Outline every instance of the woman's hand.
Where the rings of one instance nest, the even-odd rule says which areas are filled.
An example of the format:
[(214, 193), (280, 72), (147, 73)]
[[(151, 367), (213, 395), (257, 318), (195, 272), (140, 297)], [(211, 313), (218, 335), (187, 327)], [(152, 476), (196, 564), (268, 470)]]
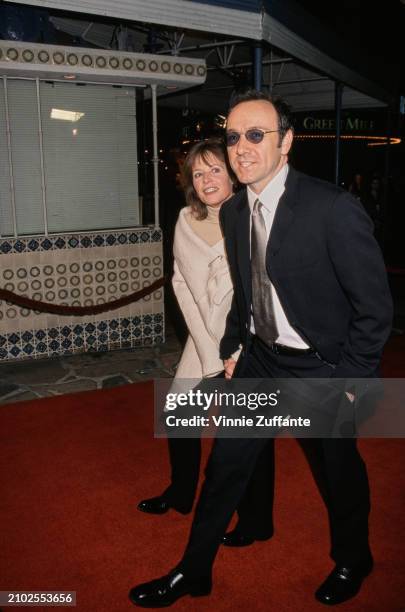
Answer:
[(236, 362), (234, 359), (230, 358), (223, 361), (224, 364), (225, 376), (226, 379), (230, 379), (232, 378)]

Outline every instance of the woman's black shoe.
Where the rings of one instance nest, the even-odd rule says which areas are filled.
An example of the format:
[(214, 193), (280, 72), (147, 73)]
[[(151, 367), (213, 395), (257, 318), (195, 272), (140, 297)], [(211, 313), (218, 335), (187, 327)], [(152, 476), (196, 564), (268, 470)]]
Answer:
[(169, 503), (166, 498), (162, 495), (163, 496), (158, 496), (151, 498), (143, 500), (138, 504), (137, 508), (141, 511), (147, 513), (160, 515), (158, 514), (165, 514), (171, 507)]

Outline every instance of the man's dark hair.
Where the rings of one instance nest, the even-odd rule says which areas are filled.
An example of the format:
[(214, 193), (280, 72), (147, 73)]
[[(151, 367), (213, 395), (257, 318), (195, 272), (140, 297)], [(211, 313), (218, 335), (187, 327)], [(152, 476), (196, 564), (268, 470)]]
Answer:
[(271, 103), (277, 112), (279, 133), (279, 147), (283, 139), (288, 130), (294, 130), (291, 112), (289, 105), (279, 96), (275, 96), (253, 89), (249, 89), (243, 92), (238, 92), (231, 97), (228, 111), (228, 115), (236, 106), (244, 102), (263, 100)]

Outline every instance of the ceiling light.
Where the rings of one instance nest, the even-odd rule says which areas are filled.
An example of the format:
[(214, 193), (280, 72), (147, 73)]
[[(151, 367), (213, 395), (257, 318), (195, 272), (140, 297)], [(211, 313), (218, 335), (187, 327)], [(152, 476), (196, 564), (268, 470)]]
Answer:
[(86, 114), (82, 112), (63, 110), (65, 109), (60, 109), (52, 108), (50, 115), (51, 119), (56, 119), (68, 121), (73, 122), (77, 122)]

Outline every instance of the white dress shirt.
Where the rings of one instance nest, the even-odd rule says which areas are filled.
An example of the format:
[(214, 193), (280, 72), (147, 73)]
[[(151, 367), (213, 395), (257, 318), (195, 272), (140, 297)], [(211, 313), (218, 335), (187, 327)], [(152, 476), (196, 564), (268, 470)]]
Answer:
[[(267, 240), (269, 237), (274, 218), (279, 201), (285, 189), (285, 183), (288, 172), (288, 164), (285, 164), (277, 174), (266, 186), (261, 193), (257, 194), (247, 187), (247, 193), (249, 206), (251, 215), (253, 210), (254, 203), (258, 198), (263, 205), (261, 209), (266, 227)], [(279, 335), (276, 341), (279, 344), (294, 348), (303, 349), (310, 348), (307, 344), (290, 324), (283, 309), (276, 291), (272, 283), (271, 285), (272, 296), (275, 318)], [(253, 335), (255, 332), (254, 323), (252, 315), (250, 328)], [(251, 216), (250, 218), (250, 229), (251, 227)]]

